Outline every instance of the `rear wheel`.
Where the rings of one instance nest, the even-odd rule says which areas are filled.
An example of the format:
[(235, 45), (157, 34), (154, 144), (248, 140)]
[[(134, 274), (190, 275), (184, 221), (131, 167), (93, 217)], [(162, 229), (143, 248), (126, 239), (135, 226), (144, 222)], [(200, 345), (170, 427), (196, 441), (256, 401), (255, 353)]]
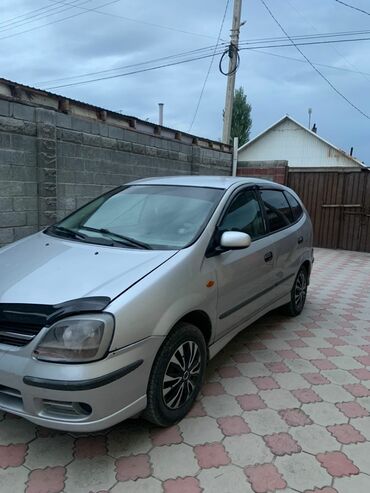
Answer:
[(199, 392), (203, 381), (207, 357), (206, 342), (200, 330), (194, 325), (187, 323), (179, 323), (170, 334), (161, 347), (153, 365), (148, 386), (147, 397), (147, 407), (143, 414), (145, 418), (155, 424), (163, 427), (172, 425), (182, 419), (189, 412)]
[(299, 315), (302, 311), (304, 307), (306, 299), (307, 294), (308, 280), (308, 276), (307, 271), (305, 267), (301, 267), (296, 277), (293, 287), (291, 291), (291, 300), (288, 304), (284, 306), (284, 310), (287, 314), (291, 316), (295, 316)]

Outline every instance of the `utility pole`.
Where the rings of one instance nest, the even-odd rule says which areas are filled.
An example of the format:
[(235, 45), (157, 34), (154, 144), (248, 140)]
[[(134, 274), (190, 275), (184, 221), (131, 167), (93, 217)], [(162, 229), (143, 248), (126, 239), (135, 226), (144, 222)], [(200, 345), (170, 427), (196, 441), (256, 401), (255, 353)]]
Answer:
[(222, 141), (226, 144), (230, 144), (231, 127), (233, 107), (237, 62), (238, 57), (237, 54), (237, 50), (239, 42), (239, 36), (241, 21), (241, 16), (242, 0), (234, 0), (233, 17), (230, 41), (230, 53), (227, 86), (225, 104), (224, 117), (223, 134)]

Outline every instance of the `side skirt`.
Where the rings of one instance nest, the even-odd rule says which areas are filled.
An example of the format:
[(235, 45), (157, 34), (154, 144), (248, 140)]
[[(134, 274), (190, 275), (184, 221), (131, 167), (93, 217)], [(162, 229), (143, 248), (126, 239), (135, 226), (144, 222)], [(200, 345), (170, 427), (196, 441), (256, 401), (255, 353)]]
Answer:
[(236, 327), (227, 332), (225, 335), (220, 338), (209, 347), (209, 359), (211, 359), (229, 342), (240, 332), (245, 329), (253, 323), (264, 315), (277, 308), (287, 303), (289, 303), (290, 299), (290, 293), (278, 299), (273, 303), (262, 309), (240, 324)]

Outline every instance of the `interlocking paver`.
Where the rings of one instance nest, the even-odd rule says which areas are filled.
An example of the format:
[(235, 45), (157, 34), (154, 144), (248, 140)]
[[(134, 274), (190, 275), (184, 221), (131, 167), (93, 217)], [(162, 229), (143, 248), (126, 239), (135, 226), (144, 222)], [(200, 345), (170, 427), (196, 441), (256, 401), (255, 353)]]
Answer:
[(360, 472), (358, 468), (343, 452), (336, 451), (334, 452), (319, 453), (315, 458), (319, 461), (323, 468), (325, 468), (330, 475), (334, 477), (341, 477), (355, 475)]
[(257, 493), (264, 493), (273, 492), (277, 490), (285, 489), (287, 484), (277, 469), (275, 465), (271, 464), (259, 464), (254, 466), (249, 466), (245, 468), (245, 472), (252, 486), (253, 490)]
[(242, 470), (234, 465), (230, 465), (217, 468), (205, 469), (201, 471), (198, 477), (200, 484), (203, 489), (203, 493), (255, 493), (250, 486), (246, 477)]
[(261, 391), (260, 395), (267, 406), (272, 409), (278, 410), (297, 407), (301, 404), (299, 402), (288, 390), (282, 389), (278, 389), (274, 390), (269, 390)]
[(107, 456), (90, 459), (76, 459), (66, 467), (65, 491), (73, 493), (84, 493), (92, 491), (96, 491), (107, 490), (116, 483), (116, 479), (115, 462), (113, 458)]
[(276, 466), (287, 482), (288, 486), (299, 491), (303, 491), (305, 489), (325, 486), (331, 483), (331, 478), (327, 472), (320, 465), (314, 457), (304, 452), (288, 456), (277, 457), (275, 463)]
[(305, 404), (302, 406), (302, 410), (311, 418), (313, 422), (320, 425), (325, 426), (336, 424), (346, 423), (347, 419), (337, 408), (333, 403), (325, 402), (317, 402), (319, 403)]
[(223, 436), (215, 419), (208, 416), (195, 418), (186, 418), (179, 423), (179, 426), (184, 442), (190, 445), (195, 445), (218, 441), (222, 440)]
[[(169, 479), (179, 477), (194, 476), (197, 472), (199, 468), (197, 461), (195, 457), (194, 449), (190, 446), (186, 444), (175, 445), (158, 447), (151, 450), (150, 455), (150, 461), (152, 465), (154, 478), (155, 477), (163, 481)], [(176, 462), (173, 458), (176, 457)]]
[(243, 417), (248, 424), (252, 432), (261, 435), (271, 434), (288, 430), (288, 426), (275, 410), (269, 409), (263, 409), (256, 411), (250, 411), (243, 413)]
[[(28, 446), (28, 454), (25, 462), (25, 466), (31, 469), (41, 469), (46, 467), (63, 466), (69, 463), (73, 457), (73, 439), (66, 435), (56, 435), (58, 436), (47, 438), (41, 438), (32, 442)], [(104, 451), (105, 456), (106, 451)]]
[(360, 474), (356, 476), (339, 478), (335, 479), (334, 484), (335, 488), (338, 493), (347, 493), (351, 492), (358, 493), (369, 493), (369, 476), (364, 474)]
[(223, 442), (226, 450), (233, 463), (242, 467), (253, 464), (271, 462), (273, 455), (262, 438), (253, 434), (247, 434), (249, 435), (226, 437)]
[(370, 442), (361, 443), (349, 445), (345, 445), (343, 448), (344, 453), (348, 456), (348, 458), (352, 460), (355, 465), (359, 468), (362, 473), (370, 474)]
[(339, 425), (335, 425), (327, 427), (328, 431), (336, 438), (339, 443), (344, 444), (349, 444), (363, 442), (366, 440), (364, 436), (350, 424), (343, 424)]
[(339, 446), (338, 443), (332, 435), (323, 427), (313, 424), (313, 425), (302, 427), (291, 428), (290, 433), (293, 437), (296, 440), (303, 450), (311, 454), (317, 454), (321, 452), (338, 450)]
[(210, 362), (202, 393), (186, 418), (168, 429), (157, 428), (141, 420), (130, 420), (107, 430), (92, 434), (64, 433), (37, 426), (6, 413), (0, 413), (0, 491), (22, 493), (99, 493), (251, 493), (272, 491), (288, 493), (369, 493), (370, 479), (370, 255), (355, 252), (315, 250), (316, 258), (306, 307), (300, 317), (290, 318), (278, 312), (271, 313), (241, 333)]

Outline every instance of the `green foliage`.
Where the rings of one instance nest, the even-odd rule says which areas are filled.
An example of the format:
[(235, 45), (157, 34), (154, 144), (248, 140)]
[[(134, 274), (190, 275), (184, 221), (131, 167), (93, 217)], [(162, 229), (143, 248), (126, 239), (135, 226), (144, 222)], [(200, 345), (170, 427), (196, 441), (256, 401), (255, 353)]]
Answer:
[(251, 105), (247, 102), (247, 97), (244, 92), (243, 87), (238, 88), (240, 89), (235, 90), (234, 96), (234, 100), (232, 117), (231, 134), (231, 138), (238, 137), (239, 139), (239, 147), (248, 142), (252, 125), (251, 111), (252, 109)]

